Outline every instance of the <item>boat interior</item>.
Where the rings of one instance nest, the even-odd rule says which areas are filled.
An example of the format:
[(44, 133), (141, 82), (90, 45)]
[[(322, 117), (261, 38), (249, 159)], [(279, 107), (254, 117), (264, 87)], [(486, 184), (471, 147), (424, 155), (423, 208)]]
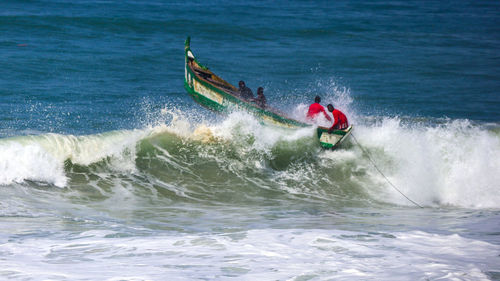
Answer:
[(232, 95), (237, 97), (237, 95), (238, 89), (226, 81), (219, 77), (209, 70), (205, 68), (202, 68), (194, 59), (189, 56), (188, 55), (189, 60), (188, 61), (189, 66), (198, 77), (204, 80), (218, 88), (219, 88)]
[[(198, 64), (190, 50), (188, 50), (187, 54), (188, 62), (187, 60), (188, 65), (193, 72), (201, 79), (211, 84), (216, 87), (246, 103), (255, 107), (259, 107), (257, 105), (241, 98), (238, 93), (238, 88), (237, 88), (218, 76), (208, 69)], [(265, 105), (265, 110), (273, 113), (288, 119), (292, 119), (283, 112), (275, 108)]]

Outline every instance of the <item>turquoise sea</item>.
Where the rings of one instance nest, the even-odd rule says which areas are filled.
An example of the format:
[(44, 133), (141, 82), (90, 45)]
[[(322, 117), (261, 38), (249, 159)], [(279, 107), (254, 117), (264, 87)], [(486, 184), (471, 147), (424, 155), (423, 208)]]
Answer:
[[(0, 280), (462, 280), (500, 280), (500, 2), (496, 1), (158, 1), (9, 0), (0, 2)], [(195, 103), (184, 89), (184, 40), (188, 37), (198, 60), (235, 86), (240, 79), (253, 89), (263, 86), (269, 104), (300, 120), (316, 95), (343, 111), (355, 127), (353, 134), (368, 154), (352, 140), (335, 152), (320, 149), (312, 127), (288, 131), (263, 124), (244, 111), (219, 116)], [(399, 190), (424, 208), (419, 208), (399, 194), (386, 178)], [(371, 156), (383, 175), (379, 173), (367, 156)]]

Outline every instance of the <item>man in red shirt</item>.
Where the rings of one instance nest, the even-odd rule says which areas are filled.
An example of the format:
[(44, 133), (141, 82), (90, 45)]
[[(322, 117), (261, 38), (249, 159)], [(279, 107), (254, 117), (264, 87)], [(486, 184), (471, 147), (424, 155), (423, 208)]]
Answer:
[(311, 104), (307, 113), (306, 118), (311, 121), (315, 119), (320, 112), (323, 112), (324, 115), (327, 120), (332, 121), (330, 115), (329, 117), (322, 105), (320, 105), (321, 99), (319, 96), (316, 96), (315, 99), (315, 103)]
[(334, 118), (334, 122), (332, 126), (328, 131), (330, 133), (334, 130), (342, 130), (348, 128), (348, 122), (347, 118), (344, 113), (343, 113), (337, 109), (336, 110), (332, 104), (328, 104), (327, 107), (328, 109), (332, 114)]

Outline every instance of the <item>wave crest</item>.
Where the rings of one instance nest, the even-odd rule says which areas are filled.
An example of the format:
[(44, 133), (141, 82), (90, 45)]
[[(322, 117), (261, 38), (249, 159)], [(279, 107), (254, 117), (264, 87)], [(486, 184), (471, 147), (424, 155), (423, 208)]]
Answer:
[[(352, 142), (336, 152), (320, 150), (312, 127), (294, 130), (264, 126), (249, 114), (238, 112), (233, 113), (223, 120), (212, 122), (198, 118), (190, 119), (178, 112), (165, 109), (163, 115), (169, 115), (169, 122), (139, 130), (126, 130), (86, 136), (50, 134), (0, 139), (0, 184), (5, 185), (27, 181), (45, 182), (60, 187), (68, 186), (76, 176), (71, 167), (75, 165), (90, 167), (101, 162), (99, 171), (84, 168), (84, 173), (95, 174), (99, 177), (112, 177), (117, 174), (139, 175), (128, 179), (138, 186), (160, 187), (171, 191), (182, 200), (227, 200), (227, 194), (231, 193), (233, 202), (247, 202), (249, 197), (259, 201), (275, 196), (288, 200), (318, 200), (324, 202), (376, 202), (407, 205), (411, 204), (394, 190), (373, 167), (365, 154)], [(497, 187), (500, 180), (500, 136), (493, 130), (475, 125), (466, 120), (451, 120), (432, 125), (427, 122), (404, 122), (399, 118), (384, 118), (375, 120), (358, 116), (354, 133), (359, 142), (368, 150), (381, 170), (401, 191), (419, 204), (429, 206), (449, 205), (473, 208), (500, 208), (500, 192)], [(96, 186), (87, 174), (87, 185)]]

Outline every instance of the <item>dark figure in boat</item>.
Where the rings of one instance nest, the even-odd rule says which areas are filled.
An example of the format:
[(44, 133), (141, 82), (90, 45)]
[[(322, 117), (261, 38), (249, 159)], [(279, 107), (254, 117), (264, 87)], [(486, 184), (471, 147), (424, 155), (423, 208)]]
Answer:
[(322, 99), (318, 96), (316, 96), (315, 99), (314, 103), (310, 105), (309, 109), (307, 113), (306, 118), (311, 121), (314, 121), (321, 112), (323, 113), (325, 117), (328, 121), (332, 121), (332, 120), (328, 114), (326, 112), (324, 107), (320, 104), (321, 100)]
[(342, 130), (348, 128), (348, 122), (347, 118), (344, 113), (343, 114), (340, 110), (333, 108), (335, 107), (331, 104), (327, 104), (328, 111), (330, 111), (331, 112), (334, 118), (334, 122), (332, 126), (328, 131), (330, 133), (334, 130)]
[(264, 108), (266, 106), (266, 102), (267, 102), (266, 98), (263, 93), (263, 87), (259, 87), (257, 90), (257, 97), (254, 99), (253, 100), (259, 107)]
[(244, 81), (239, 81), (239, 88), (238, 92), (241, 98), (242, 98), (247, 101), (249, 101), (254, 98), (252, 90), (245, 85)]

